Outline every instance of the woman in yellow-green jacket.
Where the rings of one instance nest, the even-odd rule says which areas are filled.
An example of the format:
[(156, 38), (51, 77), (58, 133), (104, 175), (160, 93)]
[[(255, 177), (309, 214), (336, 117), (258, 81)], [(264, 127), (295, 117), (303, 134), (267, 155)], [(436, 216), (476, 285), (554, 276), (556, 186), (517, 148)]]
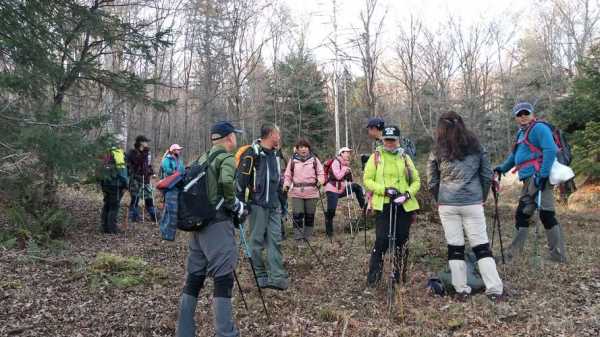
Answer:
[(363, 180), (367, 190), (373, 193), (369, 205), (376, 213), (376, 239), (371, 255), (367, 282), (370, 287), (374, 287), (381, 278), (383, 266), (383, 255), (388, 251), (390, 227), (395, 228), (395, 247), (394, 282), (399, 282), (402, 276), (402, 282), (406, 282), (406, 268), (408, 253), (405, 246), (408, 240), (410, 227), (413, 217), (413, 212), (420, 208), (415, 196), (420, 187), (419, 175), (411, 159), (400, 146), (400, 129), (395, 126), (385, 127), (383, 134), (383, 146), (371, 155), (366, 165)]

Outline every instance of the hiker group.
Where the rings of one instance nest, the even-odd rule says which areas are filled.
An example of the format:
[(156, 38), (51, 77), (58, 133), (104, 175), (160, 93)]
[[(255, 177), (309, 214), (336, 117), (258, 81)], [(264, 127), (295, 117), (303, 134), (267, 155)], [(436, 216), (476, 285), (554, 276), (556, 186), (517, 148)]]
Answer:
[[(416, 213), (420, 207), (417, 196), (421, 187), (420, 175), (413, 161), (416, 152), (413, 143), (402, 137), (399, 128), (375, 116), (367, 122), (368, 135), (373, 141), (372, 152), (361, 156), (363, 188), (355, 179), (358, 174), (352, 168), (353, 149), (346, 147), (338, 149), (334, 158), (323, 161), (314, 152), (309, 140), (300, 137), (294, 145), (292, 157), (286, 162), (281, 151), (281, 130), (275, 124), (267, 123), (261, 126), (259, 139), (238, 149), (237, 135), (243, 132), (226, 121), (215, 123), (210, 130), (212, 148), (185, 168), (181, 156), (182, 147), (174, 143), (166, 152), (161, 163), (159, 188), (163, 194), (165, 205), (159, 227), (163, 240), (174, 240), (177, 229), (191, 232), (187, 262), (185, 285), (181, 296), (176, 336), (195, 336), (195, 314), (198, 296), (207, 278), (213, 278), (213, 303), (214, 327), (217, 336), (239, 336), (233, 318), (231, 300), (238, 260), (237, 227), (244, 254), (250, 264), (265, 312), (268, 316), (261, 289), (286, 290), (291, 285), (281, 248), (284, 232), (282, 225), (287, 218), (293, 226), (293, 239), (299, 248), (309, 247), (321, 265), (319, 257), (311, 245), (319, 205), (324, 215), (325, 235), (333, 241), (337, 208), (347, 210), (345, 228), (353, 234), (361, 229), (367, 231), (366, 220), (361, 228), (357, 219), (372, 216), (375, 220), (375, 240), (371, 249), (366, 283), (368, 288), (376, 287), (382, 281), (385, 269), (389, 273), (388, 288), (391, 292), (396, 284), (407, 281), (410, 230), (417, 220)], [(467, 129), (460, 115), (452, 111), (444, 113), (438, 119), (434, 145), (427, 161), (427, 188), (437, 204), (447, 244), (451, 284), (459, 299), (467, 298), (473, 290), (468, 277), (471, 272), (467, 261), (475, 260), (487, 295), (493, 301), (502, 300), (505, 293), (488, 238), (484, 206), (491, 188), (497, 202), (500, 177), (514, 167), (523, 186), (515, 216), (516, 235), (505, 253), (501, 246), (502, 258), (512, 259), (524, 248), (531, 216), (537, 211), (547, 235), (550, 260), (566, 262), (564, 235), (555, 215), (552, 176), (557, 155), (570, 158), (567, 147), (558, 130), (535, 116), (533, 105), (519, 102), (513, 109), (514, 118), (519, 127), (514, 148), (503, 163), (493, 169), (486, 151), (474, 133)], [(125, 189), (131, 194), (128, 221), (138, 221), (145, 216), (138, 205), (141, 198), (150, 221), (158, 223), (154, 189), (150, 181), (153, 173), (147, 137), (139, 136), (126, 156), (119, 147), (125, 141), (120, 138), (103, 159), (105, 171), (111, 173), (101, 181), (105, 202), (102, 214), (102, 229), (108, 233), (117, 233), (118, 208)], [(465, 235), (471, 250), (465, 248)], [(292, 215), (288, 215), (288, 197)], [(347, 201), (340, 207), (340, 199)]]

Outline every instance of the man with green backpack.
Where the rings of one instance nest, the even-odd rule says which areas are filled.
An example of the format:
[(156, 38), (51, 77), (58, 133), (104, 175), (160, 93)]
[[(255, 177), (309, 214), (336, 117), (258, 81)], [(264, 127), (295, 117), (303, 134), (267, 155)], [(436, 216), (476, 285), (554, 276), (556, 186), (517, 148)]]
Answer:
[[(179, 195), (180, 200), (178, 212), (178, 229), (193, 231), (189, 243), (189, 253), (187, 261), (187, 277), (181, 298), (176, 333), (177, 337), (191, 337), (196, 336), (195, 314), (198, 296), (207, 277), (212, 277), (214, 281), (213, 302), (214, 327), (217, 337), (234, 337), (239, 335), (233, 320), (231, 297), (235, 278), (234, 274), (238, 258), (238, 250), (235, 238), (234, 219), (241, 224), (247, 214), (247, 206), (236, 198), (234, 185), (235, 169), (235, 161), (232, 153), (237, 146), (236, 133), (242, 133), (227, 122), (218, 122), (211, 127), (212, 148), (197, 161), (204, 169), (198, 177), (193, 176), (195, 164), (191, 166), (183, 181), (182, 191)], [(203, 203), (181, 203), (181, 199), (187, 199), (185, 193), (203, 178), (205, 183), (202, 193)], [(190, 228), (182, 228), (181, 223), (183, 218), (194, 211), (212, 213), (211, 217)], [(195, 206), (196, 210), (188, 209)]]

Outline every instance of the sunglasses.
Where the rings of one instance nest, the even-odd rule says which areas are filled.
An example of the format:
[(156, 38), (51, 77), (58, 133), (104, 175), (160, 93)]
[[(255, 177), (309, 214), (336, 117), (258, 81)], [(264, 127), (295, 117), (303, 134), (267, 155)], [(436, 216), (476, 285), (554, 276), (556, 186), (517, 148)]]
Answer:
[(527, 116), (531, 115), (530, 114), (530, 112), (526, 110), (523, 110), (519, 111), (516, 115), (516, 117)]

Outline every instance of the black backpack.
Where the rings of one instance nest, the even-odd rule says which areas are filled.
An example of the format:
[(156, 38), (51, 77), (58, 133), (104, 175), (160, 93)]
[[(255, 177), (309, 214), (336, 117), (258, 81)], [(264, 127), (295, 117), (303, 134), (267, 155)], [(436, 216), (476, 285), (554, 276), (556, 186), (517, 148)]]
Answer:
[[(222, 201), (217, 205), (213, 205), (210, 201), (208, 195), (208, 182), (207, 178), (210, 167), (210, 163), (220, 154), (225, 153), (222, 149), (212, 153), (209, 152), (207, 160), (201, 163), (197, 161), (188, 168), (185, 173), (182, 181), (178, 185), (181, 189), (178, 196), (177, 229), (184, 231), (198, 231), (205, 227), (211, 220), (215, 218), (217, 211)], [(219, 172), (214, 172), (217, 176)]]

